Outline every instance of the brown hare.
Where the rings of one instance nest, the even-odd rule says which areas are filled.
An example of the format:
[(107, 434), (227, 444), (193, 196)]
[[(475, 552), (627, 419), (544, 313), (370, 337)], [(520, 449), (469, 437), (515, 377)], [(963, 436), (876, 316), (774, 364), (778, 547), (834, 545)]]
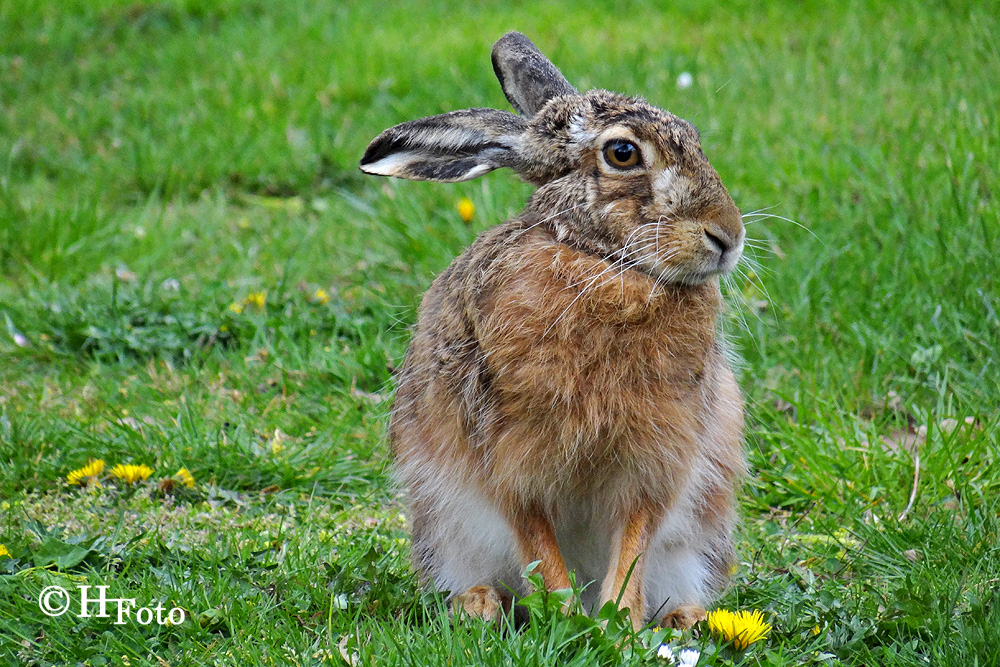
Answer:
[(740, 212), (701, 149), (699, 133), (691, 124), (642, 100), (602, 90), (579, 93), (524, 35), (511, 31), (493, 46), (492, 63), (505, 95), (518, 114), (485, 108), (454, 111), (389, 127), (371, 142), (360, 164), (364, 173), (456, 183), (508, 166), (537, 188), (518, 218), (487, 230), (435, 280), (425, 295), (398, 383), (389, 429), (398, 480), (408, 495), (415, 568), (468, 612), (490, 618), (510, 603), (505, 586), (520, 586), (524, 567), (535, 560), (549, 590), (567, 588), (572, 570), (580, 583), (598, 582), (584, 589), (582, 603), (591, 610), (618, 599), (636, 627), (649, 619), (685, 629), (705, 617), (704, 607), (726, 587), (734, 562), (735, 488), (744, 470), (742, 397), (715, 328), (722, 303), (718, 276), (732, 270), (742, 252), (745, 233)]

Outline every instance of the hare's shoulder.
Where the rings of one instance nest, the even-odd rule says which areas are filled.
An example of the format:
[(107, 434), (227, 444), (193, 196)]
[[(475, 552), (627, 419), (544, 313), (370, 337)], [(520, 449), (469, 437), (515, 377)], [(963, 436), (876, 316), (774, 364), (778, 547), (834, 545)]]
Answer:
[(510, 271), (510, 258), (516, 256), (528, 226), (516, 219), (486, 230), (434, 280), (422, 299), (400, 385), (427, 383), (431, 377), (452, 377), (459, 381), (475, 373), (475, 367), (481, 363), (482, 352), (478, 338), (479, 326), (487, 313), (483, 310), (482, 294), (503, 290)]
[(445, 322), (450, 326), (469, 326), (469, 318), (475, 319), (478, 297), (483, 292), (501, 289), (508, 280), (520, 248), (530, 239), (525, 236), (534, 230), (519, 219), (514, 219), (486, 230), (433, 281), (421, 302), (418, 328), (435, 329)]

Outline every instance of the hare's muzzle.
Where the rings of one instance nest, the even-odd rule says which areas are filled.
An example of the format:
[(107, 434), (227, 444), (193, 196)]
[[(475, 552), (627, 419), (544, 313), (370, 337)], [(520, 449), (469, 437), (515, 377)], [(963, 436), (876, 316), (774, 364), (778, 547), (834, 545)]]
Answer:
[(741, 256), (744, 244), (745, 232), (741, 216), (733, 205), (732, 211), (728, 210), (717, 218), (703, 222), (703, 241), (705, 249), (715, 258), (716, 266), (713, 272), (726, 273), (733, 269)]

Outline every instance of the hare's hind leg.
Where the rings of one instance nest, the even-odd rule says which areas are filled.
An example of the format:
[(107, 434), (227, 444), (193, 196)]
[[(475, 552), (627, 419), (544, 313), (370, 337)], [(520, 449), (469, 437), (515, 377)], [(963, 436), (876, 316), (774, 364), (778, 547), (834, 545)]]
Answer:
[(729, 579), (729, 571), (735, 561), (735, 554), (731, 540), (726, 534), (717, 534), (714, 539), (707, 539), (677, 542), (658, 539), (651, 545), (646, 568), (647, 606), (647, 616), (658, 615), (660, 625), (682, 629), (686, 629), (706, 618), (705, 606), (709, 604), (721, 593)]
[(709, 584), (710, 575), (705, 565), (703, 556), (691, 545), (671, 545), (660, 543), (651, 547), (646, 570), (646, 579), (648, 598), (647, 615), (664, 614), (659, 621), (660, 625), (682, 629), (687, 629), (706, 617), (704, 607), (713, 596)]
[(443, 490), (441, 486), (412, 485), (410, 501), (414, 564), (420, 574), (431, 581), (438, 590), (449, 591), (452, 597), (478, 586), (516, 587), (521, 580), (515, 539), (508, 523), (478, 489), (468, 486)]
[[(532, 507), (510, 514), (506, 520), (511, 532), (512, 540), (517, 550), (521, 571), (530, 563), (539, 562), (536, 571), (541, 575), (548, 591), (570, 588), (569, 574), (557, 543), (554, 528), (550, 519), (540, 508)], [(458, 607), (468, 615), (494, 621), (501, 612), (510, 613), (513, 601), (510, 595), (492, 586), (476, 585), (454, 598), (451, 607), (453, 613)], [(525, 620), (515, 618), (515, 622)]]
[(492, 586), (478, 585), (470, 588), (464, 592), (457, 595), (452, 599), (450, 606), (451, 614), (461, 612), (468, 616), (494, 622), (499, 619), (500, 615), (510, 613), (513, 601), (510, 595)]

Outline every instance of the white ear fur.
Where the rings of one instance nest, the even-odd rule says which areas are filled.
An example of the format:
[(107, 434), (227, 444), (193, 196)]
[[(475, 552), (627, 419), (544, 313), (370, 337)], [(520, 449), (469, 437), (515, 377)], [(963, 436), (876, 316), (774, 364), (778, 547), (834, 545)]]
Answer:
[(497, 167), (482, 163), (476, 164), (464, 172), (457, 171), (455, 176), (446, 178), (421, 178), (417, 177), (419, 170), (417, 166), (420, 162), (425, 160), (424, 156), (416, 151), (407, 151), (390, 155), (375, 162), (360, 166), (361, 170), (365, 173), (373, 175), (389, 176), (414, 180), (436, 180), (450, 182), (459, 182), (473, 179), (487, 173)]
[(361, 164), (360, 169), (366, 174), (386, 176), (400, 176), (406, 164), (416, 158), (415, 154), (411, 151), (394, 154), (383, 158), (375, 162), (367, 164)]

